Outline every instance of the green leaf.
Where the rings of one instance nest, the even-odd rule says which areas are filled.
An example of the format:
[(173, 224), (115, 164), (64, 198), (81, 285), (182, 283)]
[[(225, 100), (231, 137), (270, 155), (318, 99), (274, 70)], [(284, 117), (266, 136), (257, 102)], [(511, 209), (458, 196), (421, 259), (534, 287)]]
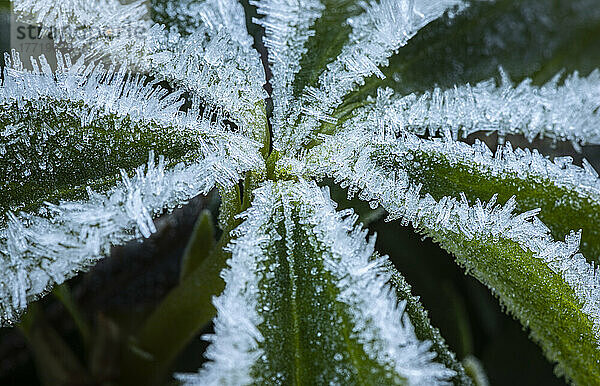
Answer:
[[(552, 161), (536, 152), (525, 149), (512, 149), (510, 144), (498, 147), (494, 155), (484, 143), (476, 140), (474, 146), (446, 139), (421, 139), (411, 134), (401, 133), (397, 140), (394, 134), (383, 140), (377, 140), (385, 135), (357, 131), (350, 133), (353, 126), (362, 126), (360, 114), (348, 122), (348, 127), (332, 137), (323, 145), (313, 149), (308, 162), (323, 163), (323, 172), (329, 173), (327, 164), (331, 162), (336, 164), (335, 168), (348, 169), (343, 163), (353, 164), (360, 158), (359, 153), (365, 151), (365, 155), (382, 174), (391, 176), (399, 172), (409, 183), (420, 184), (423, 192), (438, 200), (446, 196), (457, 198), (462, 192), (472, 204), (478, 199), (488, 201), (495, 195), (499, 203), (506, 203), (513, 195), (517, 199), (516, 208), (520, 213), (540, 208), (539, 218), (549, 227), (554, 238), (563, 239), (573, 230), (582, 230), (582, 241), (581, 250), (590, 261), (596, 261), (600, 255), (600, 195), (598, 191), (600, 180), (591, 165), (585, 160), (583, 168), (573, 165), (571, 157), (557, 157)], [(348, 141), (349, 136), (364, 137), (360, 140)]]
[(118, 72), (104, 72), (101, 66), (68, 63), (70, 59), (59, 55), (59, 70), (54, 74), (43, 56), (34, 65), (43, 69), (30, 72), (23, 71), (19, 56), (14, 54), (0, 89), (0, 175), (0, 265), (1, 323), (9, 323), (16, 319), (30, 300), (49, 290), (54, 283), (61, 283), (108, 253), (111, 247), (138, 237), (148, 237), (155, 229), (153, 218), (200, 194), (205, 194), (217, 186), (230, 187), (242, 179), (245, 172), (260, 169), (264, 163), (259, 152), (260, 144), (240, 134), (232, 133), (221, 115), (193, 106), (185, 113), (181, 112), (181, 92), (169, 93), (142, 77), (127, 76), (124, 67)]
[(443, 88), (469, 83), (473, 84), (494, 77), (498, 77), (498, 67), (502, 66), (514, 80), (518, 81), (531, 76), (537, 84), (543, 84), (564, 68), (567, 72), (579, 71), (585, 75), (596, 68), (600, 60), (600, 51), (593, 48), (600, 34), (600, 14), (596, 10), (596, 3), (592, 0), (563, 1), (543, 0), (531, 0), (519, 1), (501, 0), (492, 2), (482, 1), (473, 1), (467, 10), (457, 15), (444, 16), (424, 28), (392, 57), (388, 66), (382, 70), (386, 78), (370, 77), (363, 85), (348, 96), (336, 115), (341, 116), (346, 108), (363, 100), (368, 95), (374, 95), (378, 87), (390, 87), (401, 94), (430, 90), (434, 85)]
[[(517, 198), (516, 211), (523, 212), (540, 208), (539, 218), (549, 227), (555, 239), (563, 239), (573, 230), (582, 229), (582, 238), (581, 251), (591, 261), (596, 261), (600, 255), (600, 197), (591, 190), (587, 193), (575, 187), (570, 180), (589, 186), (594, 186), (597, 179), (591, 174), (587, 179), (584, 171), (572, 165), (561, 168), (539, 156), (528, 162), (526, 153), (517, 152), (517, 156), (505, 147), (500, 147), (497, 152), (497, 166), (495, 170), (486, 163), (478, 163), (466, 158), (458, 159), (443, 151), (438, 152), (423, 148), (408, 151), (409, 157), (394, 157), (394, 162), (408, 173), (412, 181), (423, 185), (422, 190), (438, 200), (445, 196), (459, 197), (462, 191), (472, 204), (478, 199), (488, 201), (496, 194), (498, 202), (504, 204), (513, 196)], [(523, 156), (523, 168), (499, 171), (503, 162), (508, 163)], [(533, 164), (550, 171), (545, 175), (539, 175)], [(570, 169), (581, 174), (570, 174), (564, 169)], [(468, 152), (467, 147), (462, 145), (462, 152)], [(529, 170), (525, 167), (526, 163), (533, 165)], [(480, 144), (478, 148), (483, 149), (484, 144)], [(486, 153), (475, 150), (479, 154)], [(583, 183), (586, 179), (591, 182)], [(491, 152), (488, 156), (491, 161)]]
[(341, 53), (343, 45), (348, 42), (348, 38), (351, 31), (351, 26), (346, 22), (348, 18), (358, 15), (364, 11), (360, 6), (356, 0), (325, 0), (321, 2), (324, 6), (324, 10), (311, 29), (315, 34), (309, 38), (305, 44), (306, 52), (302, 57), (300, 61), (300, 70), (296, 75), (294, 82), (294, 97), (300, 97), (305, 90), (306, 86), (317, 86), (319, 75), (326, 69), (326, 65), (335, 59)]
[(274, 379), (295, 384), (317, 384), (333, 380), (347, 384), (352, 382), (363, 383), (380, 382), (401, 383), (399, 379), (383, 366), (371, 360), (360, 343), (352, 337), (352, 324), (350, 314), (346, 307), (336, 300), (340, 291), (335, 284), (332, 276), (325, 268), (325, 262), (319, 249), (325, 247), (314, 245), (310, 227), (303, 227), (298, 212), (303, 209), (290, 207), (283, 209), (291, 212), (283, 214), (285, 220), (271, 225), (266, 232), (273, 231), (281, 236), (281, 240), (272, 242), (266, 249), (267, 261), (260, 265), (268, 270), (259, 281), (260, 298), (256, 308), (264, 310), (262, 323), (258, 328), (265, 340), (259, 344), (265, 354), (252, 369), (256, 383), (262, 383)]
[(479, 386), (488, 386), (490, 385), (489, 381), (482, 364), (475, 356), (469, 355), (462, 362), (466, 372), (473, 380), (474, 385)]
[(343, 103), (330, 115), (337, 120), (336, 124), (322, 123), (319, 132), (331, 133), (348, 119), (356, 109), (371, 103), (369, 97), (375, 97), (378, 91), (388, 87), (392, 89), (399, 95), (430, 93), (435, 87), (446, 89), (467, 84), (475, 84), (492, 78), (501, 79), (499, 68), (502, 67), (513, 81), (519, 82), (530, 77), (534, 84), (541, 85), (549, 81), (562, 71), (579, 72), (586, 75), (596, 68), (600, 60), (600, 51), (594, 49), (594, 43), (600, 36), (600, 13), (596, 12), (594, 0), (580, 0), (569, 2), (560, 2), (549, 0), (538, 0), (514, 1), (502, 0), (492, 2), (472, 1), (467, 9), (457, 14), (450, 13), (426, 26), (391, 58), (387, 67), (381, 69), (384, 77), (372, 76), (346, 96)]
[(456, 357), (456, 354), (451, 351), (437, 328), (433, 327), (429, 318), (427, 310), (425, 310), (418, 297), (412, 294), (411, 287), (399, 271), (390, 262), (385, 266), (391, 276), (391, 282), (399, 300), (406, 301), (406, 312), (414, 326), (416, 335), (421, 340), (432, 341), (432, 350), (437, 353), (436, 361), (442, 363), (448, 368), (456, 372), (456, 375), (452, 378), (452, 382), (456, 385), (469, 385), (473, 384), (472, 380), (461, 363)]
[[(438, 201), (428, 194), (422, 194), (419, 178), (414, 180), (406, 170), (409, 166), (422, 171), (434, 170), (442, 161), (435, 159), (415, 160), (415, 151), (428, 155), (445, 154), (452, 160), (446, 174), (431, 175), (433, 184), (443, 184), (455, 168), (460, 168), (462, 156), (469, 160), (469, 173), (487, 175), (486, 181), (471, 181), (474, 186), (485, 186), (489, 181), (506, 175), (510, 178), (523, 177), (508, 171), (536, 173), (552, 177), (556, 172), (564, 176), (555, 183), (545, 183), (547, 190), (572, 180), (582, 184), (591, 177), (586, 171), (570, 167), (565, 170), (538, 155), (505, 153), (500, 157), (494, 158), (463, 143), (424, 140), (408, 135), (400, 139), (386, 139), (385, 135), (360, 133), (351, 130), (334, 135), (310, 152), (305, 172), (318, 165), (311, 175), (326, 174), (348, 188), (351, 195), (359, 192), (360, 198), (371, 202), (373, 206), (380, 204), (389, 212), (391, 219), (401, 219), (404, 224), (411, 223), (421, 234), (431, 237), (445, 249), (455, 255), (459, 264), (493, 291), (507, 310), (531, 330), (532, 338), (540, 344), (549, 359), (558, 363), (557, 371), (579, 384), (590, 384), (600, 376), (599, 326), (600, 294), (598, 284), (598, 271), (577, 252), (581, 235), (570, 233), (563, 242), (554, 241), (544, 223), (536, 217), (537, 209), (513, 216), (517, 203), (513, 196), (504, 207), (495, 205), (496, 195), (485, 206), (478, 199), (472, 207), (464, 193), (459, 200), (445, 195)], [(542, 190), (543, 184), (530, 175), (518, 182), (520, 187), (536, 182)], [(531, 165), (530, 171), (523, 165)]]
[[(1, 105), (0, 116), (0, 128), (5, 134), (0, 145), (5, 152), (0, 161), (0, 177), (2, 181), (2, 193), (0, 197), (0, 210), (35, 209), (48, 199), (56, 202), (60, 199), (79, 199), (87, 196), (85, 185), (103, 191), (117, 183), (120, 169), (131, 171), (147, 161), (149, 151), (153, 150), (174, 160), (182, 160), (193, 152), (200, 144), (191, 137), (185, 138), (180, 133), (163, 130), (159, 125), (122, 119), (113, 114), (98, 117), (82, 125), (81, 116), (92, 111), (90, 107), (67, 101), (54, 100), (47, 98), (42, 103), (30, 102), (18, 108), (17, 103)], [(48, 107), (42, 109), (41, 103)]]
[(365, 232), (352, 226), (357, 218), (349, 212), (336, 213), (328, 196), (314, 185), (302, 181), (296, 182), (268, 183), (256, 190), (253, 204), (244, 215), (245, 221), (235, 231), (237, 238), (230, 246), (232, 254), (228, 269), (223, 274), (226, 284), (225, 292), (214, 301), (219, 313), (215, 321), (215, 335), (209, 339), (213, 342), (206, 355), (214, 361), (205, 366), (198, 375), (179, 375), (180, 380), (201, 383), (221, 382), (225, 384), (258, 383), (321, 384), (331, 382), (343, 384), (401, 384), (417, 382), (437, 382), (455, 374), (432, 360), (436, 355), (428, 352), (430, 344), (418, 340), (408, 317), (403, 312), (405, 302), (400, 303), (386, 285), (389, 277), (384, 268), (385, 258), (373, 259), (373, 240), (365, 243)]
[(556, 371), (558, 375), (563, 375), (577, 384), (594, 384), (600, 376), (600, 352), (594, 326), (589, 315), (582, 312), (581, 301), (564, 279), (539, 261), (531, 251), (524, 251), (519, 244), (511, 240), (490, 238), (478, 240), (468, 240), (462, 235), (451, 232), (439, 232), (421, 227), (421, 232), (432, 237), (442, 247), (456, 256), (457, 260), (467, 271), (489, 287), (499, 298), (508, 311), (519, 319), (521, 323), (530, 330), (532, 339), (540, 345), (549, 359), (558, 363)]
[(203, 210), (200, 214), (197, 220), (182, 258), (180, 272), (180, 281), (182, 281), (201, 264), (211, 253), (215, 246), (215, 239), (212, 215), (209, 210)]
[[(251, 47), (253, 39), (247, 34), (243, 7), (235, 0), (224, 0), (219, 2), (169, 1), (161, 3), (153, 2), (149, 3), (151, 11), (148, 16), (148, 3), (140, 0), (125, 4), (115, 0), (107, 4), (94, 2), (88, 3), (71, 2), (60, 7), (49, 1), (43, 3), (32, 0), (14, 0), (15, 11), (20, 21), (41, 24), (48, 29), (52, 28), (59, 41), (86, 59), (106, 58), (113, 62), (126, 63), (130, 70), (149, 75), (158, 80), (168, 82), (172, 87), (185, 90), (190, 93), (190, 99), (198, 99), (211, 110), (216, 109), (220, 111), (245, 134), (260, 142), (265, 142), (268, 131), (264, 102), (267, 95), (264, 89), (265, 75), (258, 53)], [(170, 25), (155, 24), (151, 17)], [(102, 33), (98, 33), (98, 25), (102, 25)], [(129, 32), (135, 32), (134, 40)]]

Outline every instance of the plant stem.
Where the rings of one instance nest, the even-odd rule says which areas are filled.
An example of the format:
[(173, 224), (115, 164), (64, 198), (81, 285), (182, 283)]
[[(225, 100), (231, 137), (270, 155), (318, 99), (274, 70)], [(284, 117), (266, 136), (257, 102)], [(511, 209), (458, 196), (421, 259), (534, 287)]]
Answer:
[(180, 281), (182, 281), (192, 272), (207, 259), (207, 258), (214, 249), (215, 239), (212, 216), (211, 217), (210, 211), (205, 209), (200, 213), (193, 230), (192, 235), (184, 252), (181, 263), (180, 274)]

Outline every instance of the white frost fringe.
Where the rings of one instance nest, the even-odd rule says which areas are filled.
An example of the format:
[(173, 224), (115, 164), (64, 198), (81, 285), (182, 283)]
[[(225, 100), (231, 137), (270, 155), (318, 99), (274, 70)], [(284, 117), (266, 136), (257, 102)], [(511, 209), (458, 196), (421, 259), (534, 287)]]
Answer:
[(207, 0), (199, 3), (192, 9), (204, 23), (189, 36), (183, 37), (176, 31), (167, 31), (163, 25), (155, 24), (148, 18), (145, 1), (137, 1), (129, 5), (121, 5), (118, 0), (93, 1), (89, 0), (70, 0), (58, 2), (47, 0), (15, 0), (15, 8), (23, 20), (40, 22), (82, 53), (88, 59), (107, 57), (116, 63), (127, 63), (131, 69), (150, 74), (160, 80), (166, 80), (192, 92), (193, 96), (198, 97), (229, 114), (229, 119), (235, 122), (243, 132), (250, 133), (260, 120), (255, 112), (256, 107), (267, 95), (262, 86), (266, 79), (259, 55), (251, 46), (253, 41), (246, 31), (243, 6), (235, 0)]
[(600, 144), (600, 71), (596, 70), (586, 77), (580, 77), (576, 72), (568, 77), (559, 85), (562, 74), (558, 74), (548, 83), (539, 87), (531, 84), (531, 79), (526, 79), (515, 87), (505, 72), (501, 70), (501, 83), (497, 86), (495, 80), (491, 79), (472, 86), (468, 84), (444, 90), (438, 88), (420, 95), (395, 96), (391, 89), (380, 89), (376, 98), (371, 100), (375, 104), (359, 113), (369, 120), (379, 120), (392, 121), (400, 130), (408, 130), (417, 134), (441, 135), (448, 130), (454, 139), (463, 138), (477, 131), (496, 131), (501, 138), (511, 134), (522, 134), (531, 142), (537, 137), (551, 139), (555, 141), (571, 141), (576, 149), (585, 144)]
[[(247, 384), (251, 382), (250, 374), (252, 366), (263, 353), (259, 344), (264, 340), (257, 327), (263, 320), (257, 312), (259, 294), (257, 289), (260, 278), (257, 270), (259, 262), (267, 259), (267, 247), (282, 236), (277, 235), (275, 219), (313, 228), (306, 231), (314, 235), (318, 243), (317, 250), (322, 250), (326, 269), (332, 273), (340, 290), (338, 300), (348, 306), (353, 324), (353, 334), (364, 347), (370, 358), (385, 366), (390, 366), (410, 384), (425, 385), (444, 383), (456, 373), (433, 361), (435, 354), (429, 351), (431, 343), (418, 341), (408, 316), (404, 312), (405, 302), (399, 302), (389, 285), (390, 277), (383, 268), (386, 256), (373, 261), (375, 237), (365, 242), (367, 231), (355, 226), (357, 216), (348, 211), (336, 212), (328, 191), (319, 189), (316, 184), (302, 181), (295, 183), (267, 183), (255, 191), (254, 203), (242, 217), (246, 220), (234, 233), (240, 236), (231, 244), (232, 257), (224, 274), (226, 291), (214, 301), (219, 313), (215, 321), (216, 329), (207, 356), (211, 361), (196, 374), (178, 375), (178, 379), (190, 384), (208, 385), (221, 384)], [(289, 209), (292, 202), (301, 217), (300, 223), (293, 223)]]
[(26, 307), (28, 302), (41, 296), (54, 284), (60, 284), (107, 254), (111, 247), (142, 236), (147, 237), (156, 230), (151, 218), (167, 210), (172, 209), (199, 194), (205, 194), (218, 183), (232, 184), (232, 175), (239, 176), (223, 163), (220, 156), (210, 156), (192, 165), (180, 164), (169, 170), (165, 169), (165, 159), (159, 156), (158, 165), (154, 163), (154, 154), (150, 153), (149, 165), (140, 167), (132, 178), (123, 174), (122, 183), (104, 195), (88, 190), (89, 197), (88, 201), (62, 202), (57, 205), (46, 204), (46, 215), (33, 215), (22, 212), (18, 217), (10, 213), (7, 227), (0, 230), (0, 271), (2, 275), (0, 283), (1, 312), (0, 316), (2, 324), (13, 322)]

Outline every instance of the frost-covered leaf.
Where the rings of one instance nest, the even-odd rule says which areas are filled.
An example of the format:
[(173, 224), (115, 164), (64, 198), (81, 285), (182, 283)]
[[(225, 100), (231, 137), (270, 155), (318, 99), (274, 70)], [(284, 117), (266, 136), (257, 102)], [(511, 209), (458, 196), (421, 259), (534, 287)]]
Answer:
[(339, 112), (355, 103), (363, 101), (367, 94), (374, 96), (378, 87), (390, 87), (402, 94), (426, 91), (437, 85), (443, 89), (467, 83), (475, 84), (497, 75), (497, 69), (500, 65), (519, 82), (529, 76), (538, 85), (548, 81), (561, 70), (569, 72), (579, 71), (585, 75), (599, 66), (600, 52), (595, 46), (600, 34), (600, 11), (595, 0), (556, 1), (552, 0), (497, 0), (493, 1), (471, 1), (469, 7), (460, 14), (450, 14), (431, 23), (420, 31), (410, 42), (390, 58), (390, 64), (381, 71), (387, 76), (383, 80), (374, 76), (366, 80), (365, 84), (350, 94)]
[[(590, 115), (598, 106), (598, 99), (585, 99), (591, 92), (597, 94), (596, 74), (590, 82), (572, 76), (567, 82), (568, 87), (562, 87), (562, 80), (558, 74), (579, 71), (586, 76), (600, 64), (600, 51), (593, 48), (600, 35), (600, 14), (595, 0), (558, 1), (546, 0), (513, 1), (501, 0), (496, 1), (472, 1), (467, 9), (458, 14), (450, 13), (429, 24), (395, 55), (391, 56), (389, 66), (381, 69), (385, 77), (372, 76), (347, 96), (342, 104), (332, 114), (339, 124), (350, 117), (356, 108), (361, 107), (385, 88), (391, 88), (400, 95), (414, 98), (414, 94), (432, 107), (435, 120), (436, 102), (451, 115), (442, 114), (454, 133), (464, 129), (459, 126), (474, 113), (468, 107), (481, 102), (482, 95), (476, 93), (491, 91), (486, 103), (489, 108), (491, 103), (495, 105), (490, 112), (492, 117), (498, 117), (498, 112), (504, 115), (504, 127), (497, 127), (501, 134), (521, 133), (530, 138), (541, 133), (554, 139), (572, 141), (577, 149), (580, 143), (594, 143), (596, 135)], [(494, 93), (492, 84), (507, 86), (509, 82), (503, 71), (498, 72), (500, 66), (521, 84), (512, 91), (507, 87), (498, 87)], [(427, 112), (422, 106), (415, 106), (412, 116), (423, 113), (423, 118), (427, 120)], [(318, 131), (329, 133), (335, 126), (325, 122)], [(516, 116), (521, 112), (533, 127), (516, 127), (526, 122)], [(489, 130), (489, 122), (481, 122), (481, 130)], [(533, 91), (532, 101), (528, 101), (525, 92)], [(529, 82), (535, 86), (548, 82), (543, 88), (529, 87)], [(464, 127), (465, 131), (477, 131), (478, 127)], [(449, 100), (433, 100), (439, 97)], [(484, 112), (480, 108), (475, 114)], [(512, 121), (506, 121), (510, 114)], [(460, 117), (456, 123), (451, 120)], [(580, 132), (582, 125), (588, 125)]]
[(372, 259), (374, 238), (365, 241), (366, 231), (353, 225), (357, 218), (349, 211), (335, 212), (327, 193), (320, 190), (315, 183), (300, 182), (267, 183), (255, 191), (254, 203), (243, 216), (245, 220), (235, 232), (237, 238), (231, 246), (232, 257), (224, 274), (227, 289), (215, 301), (218, 314), (207, 357), (211, 360), (196, 375), (178, 375), (179, 379), (191, 384), (226, 384), (230, 385), (275, 383), (290, 384), (437, 384), (449, 379), (455, 372), (433, 361), (435, 355), (429, 351), (431, 343), (418, 340), (408, 316), (404, 312), (405, 302), (399, 302), (386, 283), (390, 280), (385, 258)]
[(579, 145), (592, 144), (600, 144), (600, 71), (595, 70), (589, 76), (582, 78), (576, 73), (568, 77), (559, 85), (561, 74), (557, 75), (552, 81), (540, 87), (531, 85), (531, 79), (527, 79), (518, 85), (513, 85), (506, 73), (501, 70), (502, 80), (498, 85), (491, 79), (472, 86), (468, 84), (443, 90), (439, 88), (420, 94), (412, 94), (405, 96), (394, 95), (391, 89), (379, 89), (376, 98), (367, 98), (366, 103), (375, 103), (376, 107), (357, 111), (356, 115), (368, 116), (371, 123), (378, 121), (390, 121), (401, 130), (408, 130), (420, 135), (428, 134), (432, 136), (445, 135), (447, 130), (454, 139), (463, 138), (476, 131), (497, 132), (499, 137), (514, 134), (521, 134), (531, 142), (536, 138), (549, 138), (555, 141), (571, 141), (577, 149)]
[[(348, 37), (348, 41), (336, 59), (327, 65), (327, 69), (320, 75), (318, 83), (315, 88), (309, 88), (304, 91), (308, 94), (312, 94), (319, 107), (328, 110), (337, 107), (341, 102), (343, 97), (355, 87), (363, 82), (365, 78), (373, 74), (379, 77), (384, 76), (379, 67), (387, 65), (390, 57), (422, 28), (432, 21), (443, 15), (447, 10), (466, 5), (460, 0), (431, 1), (427, 0), (408, 1), (396, 0), (383, 0), (378, 2), (374, 1), (365, 4), (363, 13), (346, 21), (353, 28)], [(326, 100), (320, 100), (321, 95)]]
[(268, 51), (272, 74), (271, 82), (273, 89), (272, 94), (274, 106), (273, 123), (278, 137), (287, 125), (287, 119), (296, 102), (294, 98), (294, 79), (297, 72), (301, 70), (300, 61), (307, 52), (306, 41), (315, 34), (311, 27), (315, 20), (322, 18), (323, 5), (317, 0), (300, 1), (278, 0), (260, 0), (250, 2), (257, 7), (257, 13), (265, 16), (255, 21), (265, 28), (265, 46)]
[(44, 58), (32, 63), (42, 71), (24, 72), (18, 57), (6, 58), (8, 64), (0, 90), (0, 137), (2, 185), (0, 196), (2, 215), (0, 219), (0, 294), (0, 316), (2, 324), (13, 321), (26, 306), (27, 302), (41, 295), (55, 283), (59, 284), (107, 253), (111, 246), (142, 236), (148, 237), (154, 230), (153, 217), (219, 185), (229, 186), (241, 179), (246, 171), (260, 169), (263, 164), (258, 143), (228, 130), (218, 115), (192, 108), (186, 114), (179, 111), (182, 103), (179, 92), (171, 94), (140, 77), (128, 76), (124, 71), (106, 72), (99, 66), (71, 65), (59, 55), (59, 72), (53, 74)]
[[(447, 135), (456, 128), (489, 128), (507, 132), (512, 127), (518, 127), (520, 132), (541, 133), (545, 135), (560, 135), (562, 139), (586, 138), (586, 141), (595, 141), (600, 119), (595, 107), (600, 100), (597, 94), (600, 84), (599, 74), (595, 72), (586, 79), (573, 78), (557, 89), (551, 84), (546, 90), (538, 90), (539, 100), (533, 94), (530, 101), (510, 102), (510, 91), (504, 92), (505, 98), (488, 98), (487, 92), (480, 102), (476, 93), (467, 92), (452, 100), (459, 90), (449, 90), (444, 97), (434, 92), (433, 96), (396, 98), (383, 90), (370, 105), (357, 110), (352, 118), (345, 122), (339, 132), (311, 151), (310, 162), (323, 163), (319, 168), (322, 173), (337, 173), (329, 168), (334, 164), (341, 179), (351, 179), (349, 169), (357, 166), (356, 173), (367, 174), (372, 164), (388, 173), (406, 173), (406, 179), (423, 185), (423, 191), (438, 199), (448, 195), (457, 198), (462, 191), (472, 203), (476, 199), (489, 200), (495, 193), (502, 204), (515, 194), (519, 212), (541, 208), (540, 217), (550, 228), (555, 238), (564, 238), (573, 229), (582, 229), (582, 251), (591, 260), (596, 260), (600, 254), (600, 181), (596, 172), (586, 160), (583, 168), (572, 165), (570, 157), (558, 157), (551, 161), (534, 150), (520, 149), (513, 150), (510, 144), (498, 148), (495, 155), (480, 141), (472, 145), (447, 139), (421, 139), (405, 131), (412, 131), (418, 134), (442, 132)], [(357, 159), (365, 161), (358, 169)], [(555, 103), (559, 107), (545, 109)], [(562, 110), (562, 106), (569, 106), (566, 112)]]
[(149, 19), (144, 2), (137, 1), (129, 5), (121, 5), (118, 0), (89, 1), (68, 0), (56, 7), (54, 1), (15, 0), (14, 11), (24, 20), (38, 21), (68, 44), (78, 49), (88, 57), (107, 57), (114, 62), (127, 63), (132, 69), (146, 73), (160, 80), (165, 80), (189, 91), (213, 108), (218, 107), (243, 131), (251, 135), (254, 139), (264, 142), (267, 129), (264, 101), (266, 94), (262, 87), (265, 81), (264, 71), (257, 52), (251, 48), (252, 41), (245, 29), (243, 7), (235, 0), (209, 0), (193, 4), (189, 2), (171, 2), (156, 10), (157, 19), (175, 18), (175, 12), (183, 12), (182, 18), (199, 16), (202, 21), (197, 28), (183, 25), (180, 32), (177, 28), (170, 29)]
[[(323, 122), (333, 122), (330, 113), (343, 102), (343, 97), (372, 74), (383, 76), (379, 67), (387, 65), (389, 57), (423, 27), (449, 9), (465, 6), (461, 0), (430, 1), (388, 0), (376, 1), (360, 3), (361, 12), (356, 12), (358, 7), (350, 2), (329, 2), (322, 4), (316, 1), (290, 4), (283, 2), (257, 2), (260, 12), (268, 16), (261, 21), (267, 28), (266, 41), (274, 54), (271, 59), (278, 74), (274, 75), (274, 96), (278, 96), (283, 101), (273, 101), (276, 107), (273, 131), (275, 135), (274, 147), (285, 154), (294, 154), (309, 139), (313, 130)], [(314, 64), (302, 58), (312, 54), (303, 45), (310, 47), (328, 36), (320, 35), (312, 40), (309, 38), (313, 31), (310, 27), (316, 18), (319, 33), (332, 33), (334, 41), (328, 52), (316, 52)], [(323, 59), (333, 59), (325, 69), (308, 67), (312, 74), (321, 72), (314, 84), (307, 83), (307, 77), (315, 77), (305, 73), (301, 74), (300, 81), (307, 84), (300, 90), (293, 84), (294, 76), (300, 69), (298, 64), (311, 65), (323, 65)], [(278, 43), (280, 30), (285, 30), (288, 38)], [(286, 18), (278, 15), (287, 15), (291, 12), (295, 17)], [(317, 19), (321, 11), (323, 19)], [(323, 12), (323, 5), (329, 6)], [(309, 10), (305, 14), (300, 10)]]
[(389, 260), (385, 265), (391, 277), (392, 287), (395, 291), (399, 300), (406, 301), (406, 306), (405, 311), (415, 328), (415, 333), (418, 339), (432, 342), (432, 350), (437, 354), (436, 361), (442, 363), (448, 368), (452, 370), (456, 373), (451, 380), (454, 385), (472, 385), (473, 383), (462, 364), (456, 359), (456, 354), (451, 351), (437, 328), (433, 327), (429, 318), (428, 313), (421, 303), (419, 296), (413, 295), (411, 287)]
[(150, 1), (150, 12), (154, 21), (169, 28), (168, 43), (160, 52), (151, 54), (152, 63), (144, 70), (189, 89), (193, 94), (200, 95), (208, 104), (221, 107), (231, 120), (243, 130), (265, 145), (268, 140), (268, 130), (264, 100), (267, 96), (263, 86), (266, 80), (264, 70), (258, 54), (252, 47), (253, 40), (246, 30), (246, 22), (243, 6), (236, 0), (169, 0), (169, 1)]
[(364, 12), (363, 4), (359, 1), (353, 0), (322, 0), (323, 9), (320, 16), (315, 22), (311, 30), (314, 32), (306, 42), (305, 47), (306, 52), (302, 57), (300, 63), (300, 69), (294, 80), (294, 98), (301, 97), (305, 87), (316, 85), (319, 79), (319, 75), (327, 69), (327, 64), (335, 60), (340, 53), (347, 42), (352, 29), (351, 25), (346, 21), (357, 16)]
[[(537, 216), (539, 208), (513, 215), (518, 203), (512, 196), (504, 206), (495, 205), (498, 191), (505, 195), (513, 190), (519, 197), (530, 195), (529, 206), (533, 201), (551, 208), (543, 213), (567, 226), (594, 219), (595, 204), (588, 198), (598, 190), (597, 175), (563, 162), (552, 163), (538, 154), (503, 148), (495, 158), (479, 144), (472, 147), (460, 142), (423, 140), (407, 133), (397, 140), (394, 134), (375, 133), (353, 128), (326, 139), (323, 144), (314, 148), (303, 162), (289, 162), (292, 174), (312, 170), (314, 175), (329, 175), (348, 188), (351, 195), (359, 191), (359, 197), (376, 206), (380, 204), (389, 212), (390, 218), (413, 224), (418, 231), (430, 237), (456, 256), (459, 263), (496, 293), (504, 305), (528, 328), (551, 360), (558, 362), (559, 372), (581, 384), (588, 384), (600, 375), (597, 364), (600, 359), (600, 274), (578, 251), (581, 234), (569, 232), (564, 242), (554, 241), (547, 227)], [(429, 194), (430, 189), (435, 197), (456, 192), (465, 187), (473, 200), (471, 204), (463, 192), (459, 198), (443, 196), (436, 199)], [(486, 193), (494, 194), (486, 205), (474, 199)], [(557, 193), (562, 198), (560, 206), (555, 206)], [(464, 184), (452, 190), (453, 183)], [(454, 172), (461, 172), (456, 179)]]
[(596, 172), (590, 164), (584, 161), (584, 168), (573, 165), (571, 157), (556, 157), (553, 162), (542, 156), (536, 150), (532, 152), (526, 149), (512, 149), (511, 145), (499, 146), (494, 155), (482, 142), (476, 142), (472, 147), (458, 142), (454, 146), (437, 142), (423, 142), (423, 146), (407, 153), (408, 157), (413, 156), (414, 163), (399, 161), (414, 181), (423, 184), (423, 190), (439, 200), (445, 195), (457, 197), (463, 191), (472, 203), (478, 198), (487, 200), (497, 193), (499, 202), (505, 203), (514, 194), (517, 198), (517, 207), (520, 212), (541, 208), (540, 217), (550, 229), (554, 237), (563, 239), (571, 230), (582, 229), (582, 250), (590, 261), (597, 261), (600, 254), (599, 230), (600, 184)]

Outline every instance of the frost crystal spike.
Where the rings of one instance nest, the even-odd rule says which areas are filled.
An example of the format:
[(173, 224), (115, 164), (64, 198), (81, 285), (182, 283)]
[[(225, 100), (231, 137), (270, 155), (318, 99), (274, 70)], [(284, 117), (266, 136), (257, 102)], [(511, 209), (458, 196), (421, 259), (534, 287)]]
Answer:
[(596, 70), (583, 79), (576, 73), (566, 78), (563, 84), (558, 85), (562, 74), (555, 76), (553, 80), (541, 87), (533, 86), (528, 78), (515, 87), (505, 73), (501, 70), (502, 82), (498, 87), (493, 79), (479, 83), (474, 86), (466, 85), (444, 90), (437, 88), (421, 95), (413, 94), (401, 97), (395, 96), (390, 89), (380, 89), (376, 99), (372, 100), (377, 107), (366, 114), (372, 121), (375, 117), (382, 120), (392, 121), (400, 130), (409, 130), (418, 134), (441, 135), (448, 129), (455, 139), (465, 137), (477, 131), (496, 131), (502, 137), (509, 134), (522, 134), (531, 142), (537, 137), (546, 137), (558, 141), (572, 141), (575, 146), (589, 144), (600, 144), (600, 71)]
[[(385, 268), (386, 258), (374, 258), (374, 239), (365, 242), (366, 231), (354, 226), (357, 217), (350, 211), (336, 212), (327, 190), (322, 191), (313, 183), (301, 182), (268, 183), (256, 190), (253, 205), (242, 217), (246, 220), (234, 233), (238, 236), (231, 246), (232, 257), (224, 274), (227, 289), (214, 301), (219, 314), (215, 321), (215, 334), (209, 338), (212, 342), (207, 355), (212, 360), (195, 375), (178, 375), (179, 379), (189, 384), (215, 385), (220, 384), (237, 385), (278, 381), (289, 382), (298, 376), (310, 383), (330, 382), (344, 384), (365, 378), (375, 383), (423, 385), (443, 383), (455, 374), (433, 360), (435, 355), (430, 352), (430, 342), (420, 342), (416, 337), (411, 323), (404, 311), (405, 302), (399, 302), (388, 286), (390, 277)], [(305, 368), (295, 368), (294, 360), (303, 360)], [(291, 352), (286, 348), (295, 341), (297, 347)], [(300, 308), (308, 314), (298, 315)]]

